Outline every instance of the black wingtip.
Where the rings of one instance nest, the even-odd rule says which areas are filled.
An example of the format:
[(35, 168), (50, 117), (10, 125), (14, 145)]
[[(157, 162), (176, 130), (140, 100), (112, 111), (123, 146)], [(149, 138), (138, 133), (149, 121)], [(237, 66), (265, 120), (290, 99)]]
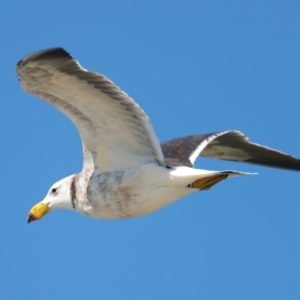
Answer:
[(21, 60), (17, 63), (18, 67), (21, 63), (31, 61), (36, 61), (44, 59), (66, 58), (72, 58), (70, 54), (62, 48), (60, 47), (56, 47), (58, 48), (52, 48), (38, 51), (30, 54), (26, 56)]

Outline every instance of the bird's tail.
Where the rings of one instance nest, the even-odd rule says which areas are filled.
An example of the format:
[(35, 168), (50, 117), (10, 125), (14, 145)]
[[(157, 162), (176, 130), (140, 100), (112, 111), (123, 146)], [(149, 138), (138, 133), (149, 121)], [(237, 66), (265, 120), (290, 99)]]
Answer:
[(209, 171), (205, 170), (195, 169), (184, 167), (179, 167), (171, 173), (172, 177), (176, 180), (177, 184), (179, 183), (185, 185), (190, 188), (194, 188), (200, 190), (208, 190), (213, 186), (221, 181), (230, 177), (245, 175), (253, 175), (256, 173), (251, 173), (235, 171), (230, 170), (222, 171)]

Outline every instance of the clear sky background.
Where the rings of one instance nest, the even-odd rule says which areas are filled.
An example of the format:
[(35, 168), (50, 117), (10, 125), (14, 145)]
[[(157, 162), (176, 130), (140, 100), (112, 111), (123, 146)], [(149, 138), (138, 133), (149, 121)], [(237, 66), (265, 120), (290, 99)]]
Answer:
[(269, 1), (157, 1), (13, 1), (3, 0), (1, 4), (0, 33), (1, 87), (0, 91), (1, 137), (0, 299), (220, 299), (300, 299), (300, 217), (299, 173), (242, 164), (210, 160), (198, 160), (197, 167), (207, 169), (232, 169), (259, 173), (259, 175), (226, 180), (207, 192), (196, 193), (153, 214), (142, 218), (112, 221), (95, 220), (67, 211), (52, 212), (42, 220), (28, 225), (25, 219), (31, 206), (43, 198), (52, 183), (81, 169), (82, 162), (81, 143), (75, 127), (63, 114), (20, 89), (15, 70), (16, 63), (30, 52), (50, 47), (62, 46), (81, 62), (85, 68), (105, 74), (139, 103), (148, 114), (161, 141), (180, 136), (231, 129), (241, 130), (254, 141), (300, 157), (300, 41), (300, 2), (295, 0)]

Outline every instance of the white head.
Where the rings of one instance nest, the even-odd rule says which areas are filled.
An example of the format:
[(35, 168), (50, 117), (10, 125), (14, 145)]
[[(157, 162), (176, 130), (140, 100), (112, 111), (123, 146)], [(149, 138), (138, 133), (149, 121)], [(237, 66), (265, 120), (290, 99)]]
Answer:
[(72, 209), (72, 185), (74, 185), (74, 180), (76, 175), (71, 175), (59, 181), (52, 185), (48, 192), (46, 196), (43, 200), (32, 207), (28, 215), (27, 221), (29, 223), (33, 221), (41, 219), (45, 214), (52, 210), (59, 209)]

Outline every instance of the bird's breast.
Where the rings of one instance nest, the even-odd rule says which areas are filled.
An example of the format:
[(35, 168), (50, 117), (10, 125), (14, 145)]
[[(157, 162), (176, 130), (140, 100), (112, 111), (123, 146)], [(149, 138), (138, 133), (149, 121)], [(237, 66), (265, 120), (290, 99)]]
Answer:
[(145, 167), (127, 169), (116, 171), (92, 174), (87, 189), (87, 196), (90, 208), (87, 214), (95, 218), (112, 219), (124, 218), (141, 216), (152, 212), (176, 200), (181, 197), (182, 191), (177, 191), (170, 179), (168, 171), (162, 167), (150, 165), (143, 166)]

